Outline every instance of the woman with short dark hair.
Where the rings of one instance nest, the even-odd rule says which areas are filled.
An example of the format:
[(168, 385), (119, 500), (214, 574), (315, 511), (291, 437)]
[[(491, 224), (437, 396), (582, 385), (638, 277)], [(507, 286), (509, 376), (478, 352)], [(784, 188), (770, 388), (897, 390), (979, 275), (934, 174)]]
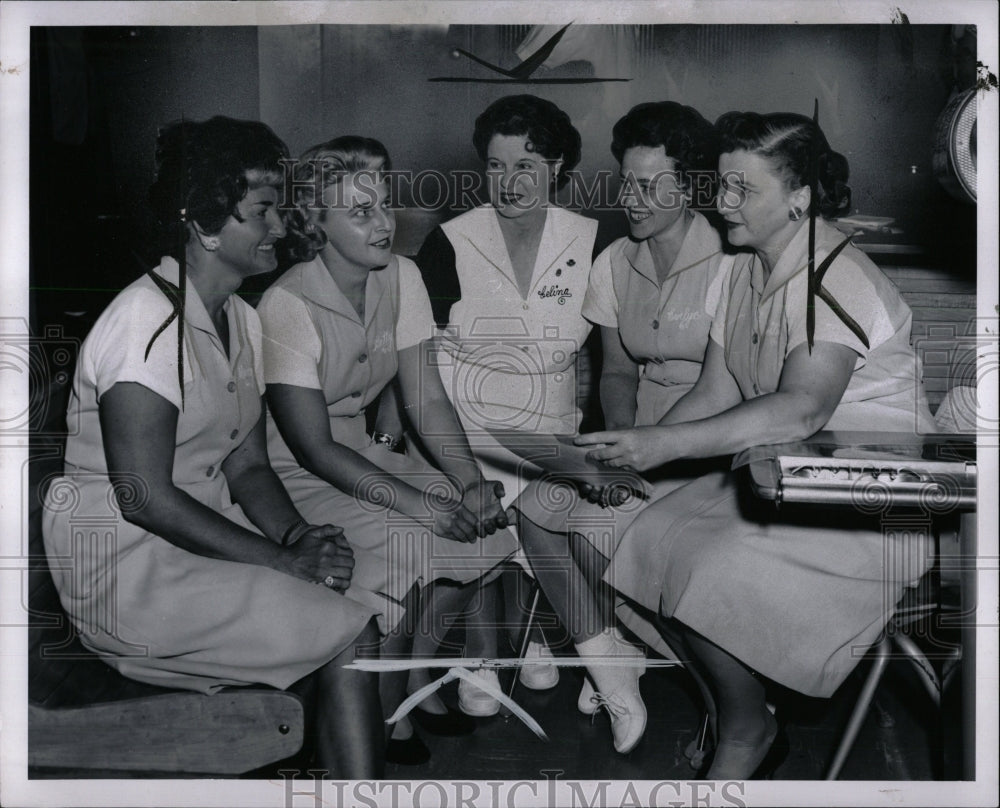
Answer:
[[(694, 384), (699, 375), (724, 274), (724, 256), (720, 234), (697, 208), (713, 199), (718, 137), (712, 125), (693, 108), (671, 101), (639, 103), (614, 124), (610, 149), (620, 165), (621, 192), (619, 200), (628, 221), (629, 235), (613, 242), (595, 259), (582, 312), (585, 317), (601, 329), (602, 349), (600, 396), (606, 429), (656, 424)], [(577, 554), (589, 588), (576, 584), (574, 610), (586, 610), (589, 600), (580, 596), (591, 592), (604, 613), (611, 614), (610, 594), (601, 580), (609, 559), (641, 504), (633, 503), (627, 508), (614, 508), (615, 525), (608, 538)], [(675, 655), (658, 634), (655, 616), (620, 598), (615, 615), (649, 645), (668, 658)], [(691, 479), (699, 470), (685, 465), (646, 475), (654, 500)], [(597, 710), (589, 681), (585, 680), (578, 699), (578, 710), (588, 715)]]
[(623, 186), (620, 201), (629, 224), (629, 236), (615, 241), (595, 260), (583, 314), (602, 329), (603, 359), (601, 397), (606, 426), (613, 428), (656, 423), (691, 388), (698, 377), (717, 300), (723, 252), (720, 234), (693, 205), (712, 200), (718, 141), (713, 126), (693, 108), (667, 101), (637, 105), (614, 125), (611, 149), (619, 164)]
[(479, 157), (484, 163), (488, 163), (491, 143), (496, 136), (523, 137), (530, 146), (527, 150), (552, 164), (559, 163), (559, 168), (552, 173), (551, 180), (555, 188), (562, 188), (581, 158), (581, 137), (566, 113), (552, 102), (533, 95), (524, 94), (504, 97), (493, 103), (476, 118), (473, 136), (473, 143)]
[[(590, 274), (597, 222), (557, 206), (554, 193), (580, 159), (580, 137), (566, 114), (551, 102), (528, 94), (499, 98), (477, 118), (473, 141), (485, 165), (490, 201), (447, 222), (429, 235), (416, 259), (431, 296), (435, 322), (441, 330), (439, 371), (480, 463), (505, 485), (504, 505), (518, 512), (518, 536), (536, 574), (578, 650), (591, 656), (642, 656), (609, 625), (589, 618), (596, 610), (572, 612), (566, 595), (565, 573), (551, 562), (560, 557), (571, 563), (564, 505), (587, 505), (578, 494), (540, 479), (521, 458), (499, 444), (491, 434), (500, 431), (569, 436), (577, 433), (581, 416), (577, 403), (576, 359), (591, 328), (581, 313)], [(598, 685), (593, 704), (608, 708), (616, 750), (629, 752), (641, 736), (646, 714), (638, 695), (638, 669), (612, 663), (588, 668)], [(528, 662), (519, 672), (520, 681), (531, 689), (548, 689), (558, 682), (558, 671), (546, 661), (552, 655), (543, 641), (530, 641), (525, 648)], [(462, 709), (481, 715), (496, 713), (499, 704), (461, 683), (459, 692)], [(476, 674), (497, 686), (496, 673), (480, 669)]]

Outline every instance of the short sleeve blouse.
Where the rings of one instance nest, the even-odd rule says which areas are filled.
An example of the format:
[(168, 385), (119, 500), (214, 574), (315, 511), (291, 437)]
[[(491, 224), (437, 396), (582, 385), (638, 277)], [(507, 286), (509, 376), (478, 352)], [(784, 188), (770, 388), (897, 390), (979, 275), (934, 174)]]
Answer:
[[(850, 245), (839, 254), (823, 278), (822, 285), (867, 336), (867, 347), (823, 299), (815, 298), (815, 341), (845, 345), (858, 354), (853, 375), (827, 428), (833, 429), (926, 431), (934, 428), (922, 389), (917, 356), (910, 345), (912, 313), (893, 285), (861, 251)], [(746, 399), (778, 390), (785, 360), (793, 350), (807, 341), (807, 264), (808, 226), (804, 221), (765, 282), (760, 261), (752, 254), (740, 254), (720, 300), (710, 338), (723, 347), (728, 367)], [(822, 220), (816, 224), (816, 261), (818, 265), (845, 237)]]
[[(430, 303), (415, 265), (407, 258), (396, 258), (386, 268), (370, 271), (366, 283), (365, 317), (363, 322), (331, 276), (320, 256), (309, 262), (294, 266), (264, 293), (258, 308), (264, 332), (264, 378), (268, 384), (286, 384), (322, 390), (334, 439), (356, 449), (364, 443), (364, 418), (357, 419), (398, 372), (397, 352), (434, 335)], [(298, 465), (269, 417), (269, 451), (276, 470)]]
[[(106, 473), (107, 469), (99, 411), (99, 399), (118, 382), (139, 383), (178, 408), (173, 478), (177, 485), (198, 484), (216, 477), (225, 458), (243, 440), (261, 416), (260, 397), (264, 391), (260, 323), (254, 309), (234, 295), (224, 304), (231, 332), (228, 357), (200, 298), (189, 283), (185, 300), (185, 327), (183, 345), (183, 401), (178, 377), (177, 318), (152, 341), (152, 335), (173, 313), (173, 305), (147, 274), (126, 288), (101, 315), (81, 349), (67, 416), (72, 426), (66, 449), (67, 467)], [(166, 258), (152, 271), (174, 286), (178, 286), (179, 268), (173, 258)]]

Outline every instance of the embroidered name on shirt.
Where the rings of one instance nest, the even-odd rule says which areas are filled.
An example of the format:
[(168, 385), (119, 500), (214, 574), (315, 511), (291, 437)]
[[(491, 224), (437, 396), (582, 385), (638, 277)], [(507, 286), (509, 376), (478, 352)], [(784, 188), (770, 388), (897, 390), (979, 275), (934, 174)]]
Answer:
[(386, 353), (394, 349), (394, 335), (392, 331), (386, 330), (378, 334), (373, 341), (372, 352), (379, 352)]
[(679, 330), (684, 330), (693, 322), (701, 316), (701, 311), (666, 311), (666, 318), (668, 322), (675, 322), (679, 323)]
[(572, 297), (572, 294), (568, 288), (562, 288), (555, 285), (547, 285), (538, 290), (538, 296), (543, 299), (556, 297), (559, 305), (564, 305), (566, 298)]

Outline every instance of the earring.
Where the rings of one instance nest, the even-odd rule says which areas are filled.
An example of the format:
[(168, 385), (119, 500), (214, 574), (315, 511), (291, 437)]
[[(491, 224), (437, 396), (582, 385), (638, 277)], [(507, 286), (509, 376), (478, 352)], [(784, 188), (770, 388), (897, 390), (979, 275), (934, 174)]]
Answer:
[(204, 248), (209, 251), (216, 251), (220, 245), (220, 239), (215, 236), (206, 236), (200, 240)]
[(791, 221), (798, 221), (803, 216), (803, 212), (798, 206), (793, 206), (789, 212), (788, 216)]

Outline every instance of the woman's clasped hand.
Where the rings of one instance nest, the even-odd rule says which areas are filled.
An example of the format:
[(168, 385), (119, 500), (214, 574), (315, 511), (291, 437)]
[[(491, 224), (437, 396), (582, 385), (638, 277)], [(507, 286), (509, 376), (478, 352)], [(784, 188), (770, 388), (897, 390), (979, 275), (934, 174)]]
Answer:
[(462, 503), (474, 516), (478, 537), (494, 534), (498, 530), (507, 527), (512, 521), (511, 517), (503, 507), (502, 502), (505, 492), (502, 482), (498, 481), (488, 481), (481, 478), (463, 488), (462, 497)]
[(508, 526), (509, 521), (500, 501), (504, 494), (502, 483), (480, 479), (464, 486), (455, 496), (431, 489), (426, 492), (426, 500), (431, 518), (428, 528), (438, 536), (460, 542), (473, 542)]
[(626, 487), (619, 485), (596, 485), (584, 482), (579, 484), (578, 489), (581, 497), (589, 503), (597, 505), (602, 508), (610, 508), (619, 507), (627, 502), (631, 495)]
[(349, 588), (354, 566), (354, 553), (347, 541), (341, 528), (331, 525), (304, 525), (304, 529), (296, 533), (282, 558), (281, 571), (310, 582), (321, 583), (341, 594)]

